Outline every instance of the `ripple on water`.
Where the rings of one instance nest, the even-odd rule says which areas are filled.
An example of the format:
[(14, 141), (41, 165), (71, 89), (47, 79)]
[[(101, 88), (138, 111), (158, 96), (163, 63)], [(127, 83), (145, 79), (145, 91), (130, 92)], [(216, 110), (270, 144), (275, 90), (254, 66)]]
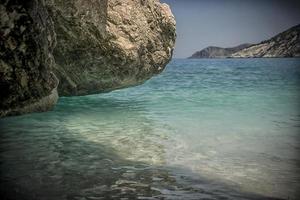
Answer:
[(296, 199), (300, 185), (299, 137), (299, 105), (300, 99), (299, 90), (299, 60), (295, 59), (221, 60), (173, 60), (165, 72), (140, 86), (117, 91), (105, 94), (80, 97), (61, 98), (54, 111), (0, 119), (1, 143), (0, 149), (1, 163), (1, 194), (12, 199), (102, 199), (239, 199), (265, 199), (269, 196), (274, 197)]

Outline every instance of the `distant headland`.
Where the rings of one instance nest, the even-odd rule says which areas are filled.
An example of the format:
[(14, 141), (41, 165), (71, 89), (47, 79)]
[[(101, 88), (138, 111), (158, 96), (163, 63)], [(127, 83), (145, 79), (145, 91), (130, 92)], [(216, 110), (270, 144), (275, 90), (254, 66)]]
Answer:
[(214, 46), (210, 46), (203, 49), (194, 53), (193, 55), (189, 57), (190, 59), (211, 58), (253, 58), (270, 57), (268, 58), (277, 57), (300, 57), (300, 24), (293, 27), (275, 36), (268, 40), (263, 41), (257, 44), (247, 44), (249, 43), (239, 45), (239, 46), (227, 48), (218, 47)]

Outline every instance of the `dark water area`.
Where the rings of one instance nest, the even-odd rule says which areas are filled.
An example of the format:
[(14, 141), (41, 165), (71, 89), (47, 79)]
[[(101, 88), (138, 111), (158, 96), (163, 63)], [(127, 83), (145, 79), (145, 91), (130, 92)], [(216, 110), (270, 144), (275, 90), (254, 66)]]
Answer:
[(0, 119), (0, 151), (1, 199), (73, 199), (77, 200), (102, 199), (295, 199), (299, 196), (300, 180), (299, 138), (300, 130), (300, 59), (224, 59), (196, 60), (174, 59), (164, 72), (140, 86), (102, 94), (78, 97), (62, 97), (53, 111)]

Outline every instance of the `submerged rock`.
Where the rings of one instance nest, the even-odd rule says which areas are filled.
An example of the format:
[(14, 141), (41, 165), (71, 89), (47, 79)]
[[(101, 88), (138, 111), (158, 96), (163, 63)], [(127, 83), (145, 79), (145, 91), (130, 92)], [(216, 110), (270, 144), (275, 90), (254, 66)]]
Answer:
[(56, 61), (55, 74), (60, 78), (59, 95), (83, 95), (109, 91), (116, 89), (140, 84), (154, 75), (160, 73), (165, 67), (171, 58), (175, 40), (175, 21), (168, 5), (162, 4), (157, 0), (99, 0), (93, 0), (89, 1), (83, 0), (51, 0), (48, 4), (55, 26), (58, 42), (54, 52), (54, 56)]
[(0, 2), (0, 117), (9, 115), (13, 115), (36, 111), (45, 111), (51, 109), (58, 99), (56, 88), (59, 82), (51, 72), (54, 61), (52, 51), (55, 45), (55, 37), (54, 28), (43, 0), (25, 1), (19, 0), (4, 0)]

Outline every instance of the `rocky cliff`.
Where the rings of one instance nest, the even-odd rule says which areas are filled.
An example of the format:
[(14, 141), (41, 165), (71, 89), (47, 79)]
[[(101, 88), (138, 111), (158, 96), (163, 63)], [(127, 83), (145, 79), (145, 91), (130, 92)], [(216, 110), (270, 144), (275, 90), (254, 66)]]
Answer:
[(233, 54), (229, 57), (238, 58), (260, 57), (300, 57), (300, 25), (291, 28), (277, 35), (270, 39), (244, 49)]
[(40, 0), (32, 1), (13, 1), (8, 0), (0, 2), (0, 117), (8, 115), (13, 115), (36, 111), (44, 111), (49, 109), (55, 104), (58, 97), (56, 89), (58, 81), (50, 70), (54, 63), (52, 52), (55, 45), (55, 36), (53, 24), (50, 18), (44, 2)]
[(249, 45), (251, 44), (243, 44), (236, 47), (230, 48), (212, 47), (208, 47), (204, 49), (193, 54), (190, 58), (249, 58), (272, 57), (300, 57), (300, 25), (291, 28), (275, 36), (268, 40), (263, 41), (257, 44)]
[(49, 5), (53, 18), (58, 41), (57, 46), (54, 51), (54, 56), (56, 60), (55, 74), (59, 77), (60, 81), (59, 90), (59, 95), (83, 95), (95, 93), (104, 92), (139, 84), (162, 71), (171, 58), (175, 39), (175, 21), (168, 5), (162, 4), (156, 0), (132, 0), (128, 1), (120, 0), (80, 0), (68, 1), (52, 0)]
[(189, 57), (190, 59), (207, 58), (225, 58), (233, 54), (234, 53), (239, 51), (247, 47), (251, 46), (251, 44), (243, 44), (238, 46), (227, 48), (218, 47), (214, 46), (210, 46), (203, 49), (194, 53), (191, 57)]
[(157, 0), (70, 0), (30, 0), (26, 1), (18, 0), (1, 0), (0, 5), (1, 16), (0, 39), (0, 99), (0, 116), (12, 115), (35, 111), (44, 111), (49, 109), (56, 103), (57, 97), (56, 88), (58, 84), (58, 95), (83, 95), (109, 91), (140, 84), (163, 70), (171, 58), (176, 37), (175, 30), (175, 20), (168, 5), (161, 3)]

